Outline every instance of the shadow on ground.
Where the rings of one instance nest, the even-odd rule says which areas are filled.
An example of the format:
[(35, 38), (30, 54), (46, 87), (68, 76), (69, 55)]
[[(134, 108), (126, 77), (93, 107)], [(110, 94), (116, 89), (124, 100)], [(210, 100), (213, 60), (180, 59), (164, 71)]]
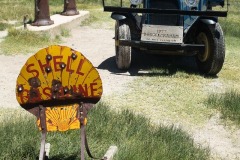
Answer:
[[(127, 71), (125, 71), (117, 69), (115, 61), (115, 56), (109, 58), (102, 62), (97, 68), (100, 69), (107, 70), (112, 73), (115, 74), (123, 74), (127, 72), (129, 72), (131, 76), (140, 76), (144, 75), (149, 76), (170, 76), (175, 74), (179, 71), (181, 71), (185, 72), (189, 74), (199, 74), (197, 66), (195, 62), (195, 57), (177, 56), (166, 56), (153, 54), (139, 53), (133, 53), (132, 56), (132, 63), (130, 69)], [(153, 69), (159, 70), (162, 72), (154, 72), (150, 71)]]

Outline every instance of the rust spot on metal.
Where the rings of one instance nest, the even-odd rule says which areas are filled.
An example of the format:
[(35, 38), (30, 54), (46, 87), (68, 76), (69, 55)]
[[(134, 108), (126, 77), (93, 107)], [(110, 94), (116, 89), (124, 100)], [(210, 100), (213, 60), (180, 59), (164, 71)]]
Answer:
[(41, 86), (41, 82), (38, 77), (33, 77), (29, 79), (28, 82), (31, 87), (36, 88), (40, 87)]
[(41, 94), (38, 88), (39, 87), (41, 86), (41, 82), (38, 77), (33, 77), (29, 79), (28, 82), (31, 87), (30, 86), (29, 97), (28, 101), (30, 102), (34, 102), (39, 101), (43, 98), (41, 98)]
[(52, 97), (53, 99), (57, 99), (61, 97), (62, 93), (62, 85), (61, 81), (53, 79), (52, 82), (52, 90), (51, 88), (52, 92)]
[(86, 107), (87, 112), (88, 111), (93, 107), (93, 104), (91, 103), (84, 103), (82, 104), (85, 109)]
[(30, 94), (30, 99), (32, 99), (37, 98), (37, 100), (40, 96), (39, 97), (40, 93), (38, 89), (31, 88), (33, 89), (30, 89), (29, 96)]

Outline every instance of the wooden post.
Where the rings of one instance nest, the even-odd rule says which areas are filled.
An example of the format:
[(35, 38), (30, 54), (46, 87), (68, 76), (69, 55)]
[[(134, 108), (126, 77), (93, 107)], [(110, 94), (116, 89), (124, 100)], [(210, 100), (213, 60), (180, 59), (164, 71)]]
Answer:
[(49, 8), (48, 0), (35, 0), (35, 19), (33, 23), (30, 25), (37, 26), (44, 26), (53, 24), (54, 22), (50, 19)]
[(64, 0), (64, 9), (62, 13), (61, 14), (61, 15), (70, 16), (77, 15), (80, 13), (77, 11), (76, 2), (75, 0)]

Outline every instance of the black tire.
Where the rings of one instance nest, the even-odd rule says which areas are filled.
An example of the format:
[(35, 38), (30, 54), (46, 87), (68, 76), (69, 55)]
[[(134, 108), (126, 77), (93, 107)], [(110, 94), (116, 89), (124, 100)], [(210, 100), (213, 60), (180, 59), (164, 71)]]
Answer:
[(116, 21), (115, 30), (115, 43), (116, 57), (115, 55), (116, 60), (116, 64), (118, 69), (125, 70), (129, 69), (131, 64), (131, 56), (132, 48), (129, 46), (120, 46), (119, 43), (119, 39), (127, 40), (131, 40), (131, 34), (129, 25), (125, 23), (122, 21)]
[(200, 71), (201, 72), (208, 75), (213, 75), (213, 76), (219, 73), (222, 68), (224, 62), (225, 56), (225, 45), (223, 32), (221, 27), (218, 22), (214, 25), (209, 25), (202, 23), (199, 28), (196, 37), (196, 43), (199, 44), (205, 44), (205, 49), (204, 53), (201, 53), (197, 54), (196, 59), (197, 64)]

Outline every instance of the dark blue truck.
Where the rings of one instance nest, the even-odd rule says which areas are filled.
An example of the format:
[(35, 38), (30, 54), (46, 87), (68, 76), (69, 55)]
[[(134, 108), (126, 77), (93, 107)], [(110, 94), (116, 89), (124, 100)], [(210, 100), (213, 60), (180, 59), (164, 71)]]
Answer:
[(225, 56), (225, 45), (223, 31), (218, 21), (218, 17), (227, 17), (227, 9), (222, 10), (218, 7), (217, 11), (213, 10), (213, 7), (220, 6), (224, 7), (224, 0), (130, 0), (129, 6), (124, 7), (125, 0), (121, 0), (118, 6), (106, 4), (105, 0), (103, 0), (104, 11), (108, 12), (112, 12), (111, 16), (115, 21), (116, 19), (115, 32), (116, 63), (118, 68), (126, 70), (130, 68), (132, 50), (136, 50), (140, 52), (145, 51), (148, 53), (171, 55), (182, 55), (195, 56), (198, 67), (200, 72), (209, 75), (216, 75), (222, 68)]

